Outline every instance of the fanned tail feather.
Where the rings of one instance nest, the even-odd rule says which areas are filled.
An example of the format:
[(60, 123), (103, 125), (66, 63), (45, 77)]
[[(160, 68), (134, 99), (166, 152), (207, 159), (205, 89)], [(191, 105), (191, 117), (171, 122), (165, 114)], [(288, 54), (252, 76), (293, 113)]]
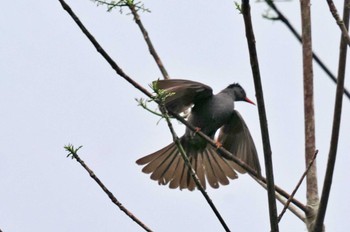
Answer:
[[(189, 169), (185, 163), (178, 149), (174, 143), (172, 143), (158, 151), (137, 160), (136, 163), (140, 165), (145, 165), (142, 170), (144, 173), (151, 174), (151, 179), (157, 181), (161, 185), (165, 185), (169, 184), (169, 187), (173, 189), (177, 188), (182, 189), (188, 189), (191, 191), (195, 189), (196, 185), (192, 177)], [(192, 167), (195, 171), (201, 184), (205, 190), (206, 186), (206, 180), (212, 188), (217, 188), (221, 185), (225, 185), (229, 184), (229, 179), (235, 179), (238, 177), (234, 169), (231, 165), (232, 161), (228, 161), (217, 153), (216, 149), (208, 145), (205, 150), (193, 154), (191, 153), (187, 154)]]

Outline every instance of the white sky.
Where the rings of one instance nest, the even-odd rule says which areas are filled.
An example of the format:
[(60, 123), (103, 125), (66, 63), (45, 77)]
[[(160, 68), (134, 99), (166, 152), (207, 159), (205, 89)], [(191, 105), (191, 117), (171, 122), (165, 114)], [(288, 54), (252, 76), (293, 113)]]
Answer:
[[(171, 190), (150, 180), (134, 161), (170, 143), (171, 136), (164, 121), (157, 124), (158, 118), (139, 107), (134, 99), (144, 96), (118, 76), (98, 53), (57, 1), (3, 1), (0, 13), (0, 116), (0, 228), (4, 231), (142, 231), (139, 227), (110, 202), (108, 198), (76, 161), (66, 158), (67, 153), (62, 147), (70, 143), (84, 146), (78, 153), (122, 203), (154, 231), (223, 231), (222, 227), (199, 192)], [(233, 82), (239, 82), (245, 89), (249, 97), (255, 101), (254, 90), (242, 18), (232, 1), (187, 1), (181, 4), (177, 1), (143, 1), (152, 12), (140, 15), (170, 75), (174, 77), (196, 80), (212, 86), (216, 93)], [(252, 12), (271, 140), (276, 183), (290, 193), (304, 171), (304, 154), (301, 46), (282, 23), (265, 20), (261, 16), (267, 8), (266, 4), (252, 2)], [(161, 76), (152, 58), (132, 17), (118, 12), (107, 13), (104, 7), (97, 7), (90, 0), (68, 2), (84, 24), (127, 74), (146, 87), (150, 83)], [(248, 176), (241, 176), (238, 180), (217, 190), (208, 189), (209, 194), (232, 231), (269, 231), (267, 193)], [(342, 231), (350, 226), (349, 146), (348, 142), (350, 105), (349, 99), (344, 99), (342, 123), (335, 174), (325, 223), (328, 231)], [(322, 183), (328, 154), (334, 101), (335, 86), (315, 64), (315, 98), (318, 159), (319, 187)], [(335, 74), (337, 69), (339, 41), (339, 30), (325, 3), (314, 1), (312, 5), (314, 49)], [(256, 143), (262, 165), (263, 157), (257, 107), (237, 102), (236, 107), (245, 119)], [(288, 211), (280, 224), (280, 231), (306, 231), (304, 224)], [(277, 3), (295, 26), (299, 28), (299, 1)], [(304, 185), (297, 194), (298, 199), (305, 203), (305, 190)], [(180, 136), (185, 128), (174, 121)], [(341, 1), (336, 1), (337, 6), (341, 10)], [(345, 85), (350, 89), (349, 77)]]

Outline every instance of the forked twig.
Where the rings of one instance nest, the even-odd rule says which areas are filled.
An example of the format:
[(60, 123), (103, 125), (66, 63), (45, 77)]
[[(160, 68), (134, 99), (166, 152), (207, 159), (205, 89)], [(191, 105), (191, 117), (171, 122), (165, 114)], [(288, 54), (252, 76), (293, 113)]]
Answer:
[[(302, 212), (293, 205), (289, 204), (288, 209), (302, 221), (305, 222), (305, 213)], [(281, 194), (276, 191), (275, 193), (276, 197), (276, 198), (281, 204), (286, 205), (287, 199), (286, 201), (286, 197), (281, 195)], [(252, 178), (258, 182), (261, 186), (267, 190), (267, 184), (253, 176), (251, 176)]]
[(307, 168), (301, 177), (292, 193), (291, 194), (284, 206), (284, 207), (281, 212), (279, 216), (278, 217), (278, 221), (279, 223), (281, 219), (289, 206), (291, 202), (291, 201), (295, 195), (303, 181), (311, 167), (313, 163), (317, 156), (318, 152), (318, 150), (316, 150), (314, 155)]

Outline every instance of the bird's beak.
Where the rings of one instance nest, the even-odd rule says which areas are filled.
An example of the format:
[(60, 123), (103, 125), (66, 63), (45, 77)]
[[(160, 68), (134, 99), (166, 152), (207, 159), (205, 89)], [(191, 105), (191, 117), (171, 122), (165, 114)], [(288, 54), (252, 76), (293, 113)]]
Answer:
[(248, 98), (247, 97), (243, 100), (251, 104), (255, 105), (255, 103)]

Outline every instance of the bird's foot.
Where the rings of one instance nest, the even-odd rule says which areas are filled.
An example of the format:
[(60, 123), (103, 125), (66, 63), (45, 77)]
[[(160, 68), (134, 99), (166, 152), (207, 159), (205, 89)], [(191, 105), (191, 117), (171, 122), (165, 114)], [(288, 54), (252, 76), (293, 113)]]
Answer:
[(197, 127), (195, 127), (194, 132), (194, 134), (199, 133), (197, 132), (201, 131), (201, 128)]
[(222, 143), (221, 143), (218, 141), (216, 141), (215, 144), (217, 149), (221, 148), (222, 147)]

